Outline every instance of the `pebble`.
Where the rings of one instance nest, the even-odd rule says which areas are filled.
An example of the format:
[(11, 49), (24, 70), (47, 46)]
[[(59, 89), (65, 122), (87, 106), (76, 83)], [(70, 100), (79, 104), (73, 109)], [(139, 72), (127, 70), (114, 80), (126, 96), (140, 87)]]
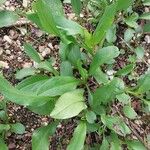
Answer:
[(14, 6), (10, 6), (9, 9), (11, 11), (15, 11), (15, 7)]
[(110, 76), (113, 75), (115, 71), (113, 70), (109, 70), (105, 73), (108, 73), (106, 74)]
[(53, 49), (53, 47), (52, 43), (48, 43), (48, 47), (51, 49)]
[(150, 64), (150, 59), (148, 59), (148, 64)]
[(2, 55), (3, 51), (3, 50), (0, 46), (0, 55)]
[(42, 31), (38, 30), (37, 30), (35, 34), (36, 34), (37, 37), (41, 37), (44, 33)]
[(45, 49), (42, 53), (42, 57), (44, 57), (49, 54), (50, 54), (51, 50), (49, 48), (45, 48)]
[(0, 62), (0, 67), (2, 67), (8, 69), (9, 67), (7, 62), (1, 61)]
[(39, 46), (38, 50), (39, 48), (39, 52), (43, 53), (42, 52), (44, 51), (45, 47), (43, 46)]
[(148, 44), (150, 44), (150, 36), (148, 35), (146, 35), (144, 39), (147, 43)]
[(9, 33), (12, 38), (15, 34), (15, 31), (14, 30), (10, 30)]
[(66, 14), (68, 15), (68, 19), (73, 20), (75, 17), (75, 13), (69, 13), (71, 14)]
[(9, 0), (8, 2), (7, 0), (5, 3), (5, 6), (9, 6), (10, 4)]
[(11, 54), (11, 51), (10, 50), (6, 50), (5, 53), (9, 55)]
[(10, 45), (12, 42), (12, 41), (9, 36), (5, 35), (4, 37), (4, 41), (7, 41)]
[(31, 62), (27, 62), (23, 64), (23, 68), (28, 68), (32, 67), (32, 63)]

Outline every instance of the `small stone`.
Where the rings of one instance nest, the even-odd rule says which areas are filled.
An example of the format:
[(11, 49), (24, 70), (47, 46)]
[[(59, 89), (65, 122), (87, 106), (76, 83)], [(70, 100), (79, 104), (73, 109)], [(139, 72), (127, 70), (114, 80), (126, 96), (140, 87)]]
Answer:
[(70, 14), (66, 14), (68, 15), (68, 19), (73, 20), (75, 17), (75, 13), (68, 13)]
[(150, 36), (148, 35), (146, 35), (145, 38), (144, 38), (148, 45), (149, 43), (150, 45)]
[(15, 7), (14, 6), (10, 6), (9, 9), (11, 11), (15, 11)]
[(80, 14), (80, 17), (83, 18), (85, 16), (82, 14)]
[(9, 6), (10, 4), (9, 0), (8, 2), (7, 0), (5, 3), (5, 6)]
[(9, 36), (5, 35), (4, 37), (4, 41), (7, 41), (10, 45), (12, 42), (12, 41)]
[(16, 147), (17, 146), (13, 143), (10, 143), (8, 146), (9, 149), (12, 150), (10, 149), (15, 149)]
[(0, 55), (2, 55), (3, 51), (3, 50), (0, 46)]
[(113, 70), (109, 70), (105, 73), (108, 73), (106, 74), (110, 76), (113, 75), (115, 71)]
[(10, 30), (9, 33), (12, 38), (15, 34), (15, 31), (14, 30)]
[(43, 58), (44, 57), (49, 54), (50, 54), (51, 50), (49, 48), (45, 48), (45, 49), (42, 53)]
[(23, 4), (22, 4), (24, 8), (27, 8), (28, 4), (28, 0), (23, 0)]
[(53, 47), (57, 50), (60, 48), (58, 47), (60, 46), (56, 45)]
[(27, 33), (27, 29), (23, 28), (20, 28), (21, 33), (22, 35), (26, 35)]
[(1, 61), (0, 62), (0, 67), (2, 67), (8, 69), (9, 67), (7, 62)]
[(32, 63), (31, 62), (27, 62), (23, 64), (23, 68), (28, 68), (32, 67)]
[(150, 64), (150, 59), (148, 59), (148, 64)]
[(6, 50), (5, 53), (9, 55), (11, 54), (11, 51), (10, 50)]
[(53, 49), (53, 47), (52, 43), (48, 43), (48, 47), (51, 49)]
[(38, 50), (39, 48), (39, 52), (43, 53), (42, 52), (44, 51), (45, 47), (43, 46), (39, 46)]
[(42, 31), (38, 30), (36, 32), (37, 37), (41, 37), (44, 33)]

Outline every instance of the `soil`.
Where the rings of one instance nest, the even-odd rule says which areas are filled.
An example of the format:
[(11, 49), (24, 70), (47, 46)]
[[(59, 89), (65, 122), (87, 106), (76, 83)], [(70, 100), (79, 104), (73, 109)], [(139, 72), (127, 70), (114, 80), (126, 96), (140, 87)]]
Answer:
[[(5, 28), (0, 29), (0, 61), (3, 66), (1, 70), (6, 78), (14, 85), (21, 81), (15, 79), (15, 74), (19, 69), (24, 68), (28, 68), (37, 64), (28, 58), (25, 54), (23, 50), (23, 43), (26, 42), (31, 43), (38, 51), (41, 56), (45, 59), (55, 58), (54, 59), (56, 63), (55, 66), (58, 70), (59, 66), (59, 60), (58, 56), (59, 46), (59, 38), (53, 37), (47, 35), (41, 31), (35, 26), (29, 23), (19, 26), (13, 26)], [(8, 103), (8, 111), (9, 119), (10, 123), (20, 122), (25, 125), (26, 131), (23, 135), (19, 135), (8, 133), (6, 140), (8, 144), (9, 150), (31, 150), (31, 137), (34, 130), (42, 125), (46, 125), (53, 121), (50, 117), (46, 116), (40, 116), (32, 112), (26, 108), (12, 103)], [(54, 136), (52, 137), (50, 147), (51, 150), (65, 150), (68, 143), (72, 136), (75, 127), (78, 119), (74, 118), (67, 122), (63, 121), (62, 123), (58, 125), (57, 130)], [(145, 50), (145, 54), (144, 59), (140, 61), (136, 64), (135, 71), (130, 79), (126, 75), (124, 78), (125, 83), (128, 85), (135, 86), (137, 77), (138, 77), (146, 72), (150, 64), (150, 34), (144, 34), (138, 42), (143, 46)], [(139, 111), (142, 107), (138, 99), (133, 98), (132, 103), (133, 107), (138, 114), (138, 119), (133, 122), (139, 132), (139, 135), (143, 137), (143, 138), (150, 134), (150, 117)], [(125, 54), (120, 55), (116, 60), (117, 60), (114, 68), (110, 68), (114, 71), (124, 67), (125, 65), (129, 63), (128, 59), (134, 52), (129, 51), (125, 43), (118, 37), (116, 45), (118, 45), (120, 49), (125, 49)], [(32, 2), (28, 2), (28, 7), (24, 7), (22, 1), (18, 0), (7, 0), (1, 9), (13, 10), (11, 11), (18, 10), (25, 12), (29, 10)], [(65, 4), (64, 7), (66, 16), (71, 19), (75, 19), (75, 15), (72, 10), (69, 4)], [(91, 145), (95, 142), (99, 142), (101, 140), (93, 134), (89, 134), (86, 143)], [(87, 16), (85, 16), (84, 26), (90, 31), (94, 30), (92, 26), (87, 22)], [(120, 26), (118, 33), (119, 36), (122, 37), (124, 33), (124, 27)], [(94, 81), (90, 80), (90, 86), (97, 86)], [(121, 111), (121, 107), (120, 104), (116, 104), (117, 108)], [(117, 113), (115, 110), (111, 113)], [(138, 43), (134, 41), (133, 39), (133, 43)], [(85, 11), (84, 15), (87, 15)], [(108, 68), (103, 67), (107, 70)]]

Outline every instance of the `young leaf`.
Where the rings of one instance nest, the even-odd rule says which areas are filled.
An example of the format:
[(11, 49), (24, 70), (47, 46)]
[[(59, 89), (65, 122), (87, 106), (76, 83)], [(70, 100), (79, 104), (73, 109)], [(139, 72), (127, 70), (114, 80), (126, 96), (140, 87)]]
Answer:
[(127, 105), (123, 107), (123, 111), (126, 116), (127, 117), (131, 119), (135, 119), (137, 115), (137, 114), (131, 106)]
[(82, 5), (81, 0), (71, 0), (71, 4), (75, 13), (78, 15), (80, 15)]
[(20, 70), (16, 73), (15, 77), (16, 75), (16, 79), (20, 79), (19, 80), (32, 75), (35, 75), (36, 71), (34, 68), (24, 68)]
[(135, 52), (137, 56), (137, 58), (141, 60), (144, 56), (144, 48), (140, 46), (136, 48), (135, 51)]
[(130, 7), (128, 6), (132, 6), (133, 0), (124, 0), (126, 1), (122, 0), (117, 0), (117, 9), (118, 11), (125, 10), (128, 8)]
[(12, 25), (12, 24), (16, 23), (16, 22), (18, 19), (18, 17), (14, 12), (10, 11), (1, 10), (0, 13), (0, 28)]
[(124, 76), (128, 74), (134, 69), (135, 65), (136, 64), (130, 64), (124, 67), (118, 71), (117, 72), (115, 75), (120, 76)]
[(30, 44), (26, 43), (24, 45), (24, 49), (27, 55), (35, 61), (35, 62), (40, 63), (41, 61), (39, 54), (37, 52)]
[(0, 124), (0, 134), (4, 131), (8, 131), (10, 129), (10, 125), (8, 124)]
[(134, 35), (135, 31), (134, 30), (129, 28), (129, 29), (126, 30), (124, 34), (124, 39), (126, 42), (130, 42)]
[(115, 3), (113, 4), (112, 4), (106, 7), (105, 11), (101, 19), (100, 20), (98, 25), (97, 26), (95, 31), (94, 31), (92, 39), (93, 39), (93, 45), (95, 45), (99, 43), (101, 43), (101, 42), (104, 38), (106, 33), (111, 26), (114, 20), (116, 13), (116, 3)]
[(61, 76), (73, 76), (73, 71), (71, 63), (68, 61), (63, 61), (61, 64), (60, 68), (60, 72)]
[(119, 101), (120, 102), (124, 104), (129, 104), (131, 99), (132, 98), (128, 95), (124, 93), (121, 94), (117, 95), (116, 96), (116, 97)]
[(85, 110), (87, 106), (85, 105), (83, 95), (83, 90), (73, 90), (75, 91), (71, 91), (64, 94), (58, 99), (55, 105), (55, 107), (53, 111), (52, 111), (50, 115), (52, 118), (59, 119), (64, 119), (71, 118), (78, 115), (84, 108)]
[(80, 123), (76, 128), (75, 130), (72, 138), (69, 145), (68, 144), (67, 150), (82, 150), (84, 146), (84, 142), (86, 137), (86, 123), (84, 122), (80, 122)]
[(6, 144), (2, 138), (0, 136), (0, 146), (1, 150), (8, 150), (8, 148)]
[(140, 16), (139, 19), (150, 20), (150, 12), (146, 13), (145, 13)]
[(46, 0), (38, 0), (36, 3), (35, 8), (37, 12), (39, 18), (43, 28), (46, 32), (51, 33), (49, 34), (59, 35), (59, 31), (56, 26), (58, 25), (55, 23), (54, 17), (52, 12), (51, 7)]
[(96, 114), (92, 111), (87, 111), (86, 116), (86, 120), (90, 123), (92, 124), (92, 122), (93, 124), (96, 119)]
[(69, 91), (74, 90), (79, 83), (79, 80), (75, 79), (74, 77), (58, 76), (57, 77), (53, 77), (45, 82), (43, 85), (41, 85), (37, 91), (37, 94), (41, 96), (49, 96), (53, 97), (58, 96), (64, 94), (64, 93)]
[(49, 136), (51, 136), (55, 133), (56, 129), (56, 128), (58, 124), (57, 122), (54, 122), (44, 127), (39, 128), (35, 130), (32, 136), (32, 150), (43, 150), (41, 149), (45, 150), (49, 150)]
[(103, 64), (109, 62), (107, 61), (114, 59), (112, 58), (116, 58), (119, 54), (119, 51), (117, 47), (113, 46), (107, 46), (109, 47), (105, 47), (103, 48), (98, 50), (93, 59), (92, 64), (91, 62), (89, 73), (91, 74), (95, 74), (96, 71), (99, 66)]
[(11, 132), (13, 132), (17, 134), (23, 134), (25, 131), (25, 126), (23, 124), (19, 123), (14, 123), (16, 124), (11, 124)]

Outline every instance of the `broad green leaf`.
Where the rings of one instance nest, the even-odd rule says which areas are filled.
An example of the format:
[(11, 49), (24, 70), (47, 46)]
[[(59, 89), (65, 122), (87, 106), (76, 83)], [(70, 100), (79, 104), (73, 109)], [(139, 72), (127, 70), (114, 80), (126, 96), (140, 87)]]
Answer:
[(93, 75), (96, 80), (99, 84), (104, 83), (102, 84), (107, 84), (109, 81), (109, 79), (107, 75), (106, 75), (99, 67)]
[(120, 76), (124, 76), (132, 72), (135, 66), (135, 64), (130, 64), (126, 66), (125, 66), (121, 69), (118, 71), (117, 72), (115, 75)]
[(84, 146), (84, 142), (86, 137), (86, 123), (84, 122), (80, 122), (80, 123), (76, 128), (73, 134), (73, 136), (67, 148), (67, 150), (82, 150)]
[(150, 31), (150, 23), (149, 22), (145, 24), (143, 28), (144, 33), (149, 33)]
[(145, 75), (141, 76), (141, 77), (138, 82), (138, 88), (137, 92), (140, 93), (144, 93), (150, 90), (150, 83), (149, 85), (150, 81), (150, 72), (147, 72)]
[(1, 150), (8, 150), (8, 148), (4, 140), (0, 137), (0, 146)]
[(36, 71), (35, 68), (24, 68), (20, 70), (16, 73), (15, 77), (16, 75), (16, 79), (20, 79), (19, 80), (32, 75), (35, 75)]
[(0, 74), (0, 92), (4, 95), (6, 99), (10, 100), (10, 101), (20, 105), (27, 106), (36, 106), (34, 105), (38, 106), (44, 104), (49, 101), (53, 100), (53, 98), (45, 96), (37, 96), (37, 95), (33, 93), (25, 92), (19, 90), (15, 88), (5, 79)]
[(143, 14), (139, 17), (139, 19), (150, 20), (150, 12), (148, 12)]
[(59, 30), (57, 28), (57, 24), (55, 22), (54, 17), (52, 12), (51, 7), (46, 0), (38, 0), (35, 5), (35, 8), (37, 12), (39, 18), (42, 26), (45, 31), (51, 34), (58, 35), (59, 35)]
[(137, 58), (141, 60), (144, 56), (144, 48), (140, 46), (136, 48), (135, 51), (135, 52), (137, 56)]
[(131, 97), (128, 95), (124, 93), (121, 94), (117, 95), (116, 96), (116, 97), (119, 101), (120, 102), (124, 104), (129, 104), (131, 100)]
[(18, 19), (18, 14), (17, 16), (14, 12), (10, 11), (1, 10), (0, 13), (0, 28), (9, 26), (14, 24), (14, 22), (15, 24)]
[(117, 39), (116, 34), (116, 26), (114, 23), (109, 29), (106, 34), (106, 38), (107, 42), (112, 43), (114, 43), (116, 40)]
[(87, 111), (86, 116), (86, 120), (90, 123), (94, 123), (94, 122), (96, 119), (96, 114), (92, 111)]
[(129, 28), (129, 29), (126, 30), (124, 34), (124, 39), (126, 42), (130, 42), (134, 35), (135, 31), (134, 30)]
[(121, 142), (117, 135), (113, 133), (112, 135), (111, 133), (110, 140), (111, 138), (110, 150), (122, 150), (121, 143)]
[(54, 69), (51, 62), (47, 61), (44, 61), (40, 63), (37, 65), (37, 68), (46, 70), (52, 73), (57, 76), (59, 73), (58, 74), (57, 70)]
[(58, 77), (53, 77), (45, 82), (44, 84), (40, 86), (37, 92), (38, 95), (43, 96), (49, 96), (53, 97), (58, 96), (64, 94), (64, 93), (69, 91), (74, 90), (79, 83), (79, 80), (78, 80), (73, 77), (61, 76), (56, 76)]
[(117, 9), (118, 11), (125, 10), (128, 8), (130, 7), (128, 6), (132, 6), (133, 0), (117, 0)]
[(61, 76), (73, 76), (73, 71), (71, 63), (68, 61), (63, 61), (60, 66), (60, 72)]
[(135, 119), (137, 115), (137, 114), (134, 110), (130, 105), (127, 105), (123, 107), (123, 111), (126, 117), (127, 117), (131, 119)]
[(134, 150), (147, 150), (141, 142), (137, 140), (134, 140), (130, 141), (132, 140), (128, 141), (130, 140), (126, 141), (128, 148)]
[(0, 134), (4, 131), (8, 131), (10, 129), (10, 125), (8, 124), (0, 124)]
[(25, 131), (25, 126), (23, 124), (19, 123), (14, 123), (16, 124), (11, 124), (11, 132), (13, 132), (17, 134), (23, 134)]
[(85, 110), (87, 106), (85, 105), (84, 100), (83, 94), (83, 90), (78, 90), (80, 89), (72, 91), (71, 91), (64, 94), (58, 99), (55, 105), (55, 107), (53, 111), (52, 111), (50, 115), (52, 118), (59, 119), (64, 119), (71, 118), (78, 115), (84, 108)]
[(96, 89), (96, 90), (93, 95), (93, 103), (94, 107), (100, 105), (102, 103), (106, 104), (114, 99), (116, 96), (117, 95), (122, 93), (124, 89), (124, 84), (122, 80), (118, 78), (114, 78), (111, 82), (107, 84)]
[(137, 13), (133, 13), (132, 15), (128, 17), (124, 20), (127, 25), (133, 28), (137, 28), (138, 26), (137, 21), (139, 17)]
[(105, 138), (107, 137), (103, 137), (103, 139), (102, 143), (100, 147), (100, 150), (109, 150), (109, 143), (107, 139)]
[(32, 137), (32, 150), (49, 150), (49, 143), (50, 145), (49, 140), (49, 136), (51, 136), (55, 133), (56, 129), (56, 128), (58, 124), (57, 122), (54, 122), (44, 127), (39, 128), (34, 131)]
[(150, 0), (144, 0), (143, 5), (146, 6), (150, 6)]
[[(0, 111), (0, 119), (4, 121), (5, 121), (9, 118), (8, 117), (5, 111), (3, 110)], [(0, 108), (1, 109), (1, 106)]]
[(80, 15), (82, 5), (81, 0), (71, 0), (71, 4), (74, 12), (78, 15)]
[(105, 47), (103, 48), (98, 50), (94, 57), (90, 66), (89, 74), (90, 73), (91, 74), (95, 74), (96, 71), (99, 66), (103, 64), (109, 62), (107, 61), (114, 59), (112, 58), (116, 58), (119, 54), (119, 51), (117, 47), (113, 46), (107, 46), (109, 47)]
[(37, 52), (30, 44), (26, 43), (24, 45), (24, 49), (27, 55), (36, 62), (38, 63), (42, 62), (41, 61), (39, 54)]
[(99, 124), (97, 123), (91, 123), (93, 124), (89, 123), (86, 123), (87, 127), (87, 133), (89, 133), (98, 131), (99, 127)]
[(116, 3), (115, 3), (113, 4), (112, 4), (106, 7), (105, 11), (97, 26), (95, 31), (94, 31), (92, 39), (93, 41), (93, 45), (95, 45), (99, 43), (101, 43), (101, 42), (105, 37), (105, 35), (108, 30), (111, 26), (114, 20), (116, 13)]

